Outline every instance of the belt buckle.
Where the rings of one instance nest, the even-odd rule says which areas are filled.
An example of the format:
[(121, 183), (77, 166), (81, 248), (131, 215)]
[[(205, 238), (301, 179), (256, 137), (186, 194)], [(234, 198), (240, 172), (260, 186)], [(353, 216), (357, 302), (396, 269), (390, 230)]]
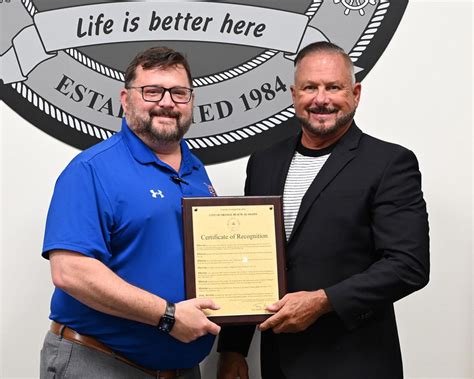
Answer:
[[(161, 370), (157, 372), (158, 374), (158, 379), (164, 379), (177, 378), (181, 375), (180, 374), (179, 370)], [(160, 375), (163, 373), (165, 376)]]

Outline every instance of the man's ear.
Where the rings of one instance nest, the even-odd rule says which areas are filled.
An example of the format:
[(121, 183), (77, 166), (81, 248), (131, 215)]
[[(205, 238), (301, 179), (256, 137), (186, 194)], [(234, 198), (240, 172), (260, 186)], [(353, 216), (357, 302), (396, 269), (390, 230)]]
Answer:
[(296, 92), (295, 85), (290, 85), (290, 89), (292, 97), (293, 103), (294, 104), (295, 102)]
[(120, 92), (120, 98), (121, 104), (125, 115), (127, 112), (127, 102), (129, 94), (127, 89), (125, 88), (123, 88)]
[(357, 107), (358, 105), (360, 100), (362, 85), (361, 87), (361, 83), (355, 83), (353, 89), (353, 93), (356, 105)]

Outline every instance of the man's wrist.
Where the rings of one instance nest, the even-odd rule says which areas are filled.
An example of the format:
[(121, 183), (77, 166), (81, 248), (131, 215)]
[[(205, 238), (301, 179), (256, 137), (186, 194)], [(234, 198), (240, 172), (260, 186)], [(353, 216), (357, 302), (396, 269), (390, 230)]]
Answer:
[(332, 305), (327, 296), (326, 292), (322, 289), (316, 291), (316, 292), (320, 306), (321, 314), (324, 314), (329, 313), (333, 311), (333, 309)]

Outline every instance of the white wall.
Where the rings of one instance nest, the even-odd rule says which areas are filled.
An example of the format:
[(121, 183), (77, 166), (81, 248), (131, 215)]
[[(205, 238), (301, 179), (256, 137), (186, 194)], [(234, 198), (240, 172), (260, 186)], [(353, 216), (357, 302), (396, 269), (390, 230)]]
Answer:
[[(413, 378), (473, 378), (473, 287), (472, 276), (474, 269), (472, 258), (472, 188), (473, 183), (472, 138), (472, 24), (472, 1), (435, 1), (411, 0), (400, 26), (388, 48), (363, 83), (363, 96), (356, 120), (365, 132), (406, 146), (416, 152), (420, 162), (431, 227), (431, 282), (425, 289), (396, 304), (406, 377)], [(1, 240), (0, 271), (1, 313), (0, 378), (37, 377), (40, 345), (48, 326), (49, 300), (52, 290), (48, 263), (40, 257), (45, 216), (56, 177), (67, 163), (78, 151), (48, 136), (28, 123), (2, 103), (0, 107), (0, 187), (1, 203), (0, 236)], [(242, 194), (246, 158), (207, 168), (220, 195)], [(203, 379), (214, 378), (215, 357), (213, 353), (203, 365)], [(251, 358), (252, 378), (258, 378), (258, 349), (254, 342)]]

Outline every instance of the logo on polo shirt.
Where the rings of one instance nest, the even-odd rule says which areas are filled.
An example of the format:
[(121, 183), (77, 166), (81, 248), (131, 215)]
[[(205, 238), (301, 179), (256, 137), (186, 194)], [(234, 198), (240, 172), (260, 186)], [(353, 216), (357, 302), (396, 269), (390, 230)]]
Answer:
[(165, 197), (162, 191), (160, 190), (156, 190), (156, 191), (152, 189), (151, 188), (149, 192), (151, 193), (151, 194), (153, 198), (157, 198), (159, 196), (160, 198), (164, 198)]
[(214, 197), (218, 196), (217, 195), (217, 194), (214, 188), (211, 184), (204, 183), (204, 185), (206, 185), (208, 189), (210, 195)]
[(124, 72), (131, 58), (138, 52), (152, 46), (166, 45), (184, 53), (190, 62), (196, 96), (192, 126), (186, 137), (189, 147), (205, 163), (217, 163), (242, 157), (295, 133), (299, 126), (295, 119), (289, 87), (293, 81), (293, 60), (299, 49), (311, 42), (328, 40), (342, 46), (348, 52), (356, 67), (357, 80), (361, 81), (371, 70), (388, 44), (404, 13), (408, 0), (326, 0), (278, 1), (236, 0), (231, 3), (183, 1), (157, 2), (153, 1), (71, 0), (65, 2), (46, 0), (0, 1), (1, 18), (10, 21), (2, 26), (3, 41), (0, 58), (1, 99), (32, 124), (54, 137), (71, 145), (82, 149), (108, 138), (120, 129), (123, 110), (120, 104), (119, 91), (123, 86)]

